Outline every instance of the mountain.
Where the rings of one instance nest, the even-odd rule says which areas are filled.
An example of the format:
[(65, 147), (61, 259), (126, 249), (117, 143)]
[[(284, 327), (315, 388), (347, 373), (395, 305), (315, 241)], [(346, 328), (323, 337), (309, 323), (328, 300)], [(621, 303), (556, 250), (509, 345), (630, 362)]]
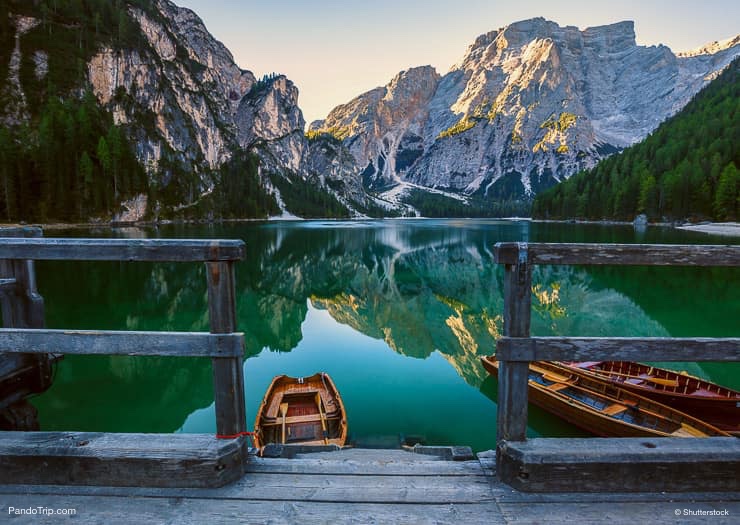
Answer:
[(640, 140), (682, 107), (740, 52), (739, 38), (714, 43), (694, 52), (676, 55), (664, 45), (647, 47), (637, 45), (632, 21), (581, 30), (575, 27), (562, 27), (541, 17), (518, 22), (476, 38), (461, 60), (441, 77), (429, 66), (409, 69), (398, 74), (387, 86), (371, 90), (332, 110), (325, 120), (312, 122), (309, 133), (330, 135), (341, 141), (353, 155), (367, 188), (392, 201), (407, 201), (420, 189), (432, 190), (440, 196), (466, 202), (524, 200), (621, 149)]
[(341, 217), (405, 215), (452, 216), (510, 215), (528, 212), (530, 196), (640, 139), (679, 109), (738, 53), (738, 38), (715, 43), (679, 56), (664, 47), (637, 47), (631, 22), (581, 31), (536, 18), (480, 36), (457, 65), (442, 77), (428, 65), (400, 72), (387, 86), (374, 89), (337, 108), (305, 133), (297, 86), (283, 75), (272, 74), (259, 78), (237, 65), (228, 49), (213, 37), (196, 14), (167, 0), (7, 0), (0, 3), (0, 218), (5, 221), (67, 221), (71, 222), (243, 218), (276, 216)]
[(533, 206), (533, 215), (537, 218), (605, 218), (631, 220), (640, 212), (652, 219), (700, 219), (731, 220), (740, 217), (740, 150), (737, 143), (740, 131), (740, 58), (735, 60), (676, 115), (666, 121), (645, 140), (601, 162), (592, 170), (581, 173), (537, 196)]
[[(257, 80), (253, 73), (237, 66), (229, 50), (209, 33), (199, 16), (166, 0), (77, 0), (73, 2), (11, 0), (0, 5), (0, 125), (0, 162), (5, 190), (0, 202), (0, 215), (8, 220), (58, 220), (81, 221), (104, 219), (258, 217), (302, 210), (307, 216), (350, 215), (349, 206), (370, 204), (360, 185), (339, 168), (327, 176), (310, 168), (335, 163), (335, 152), (322, 162), (322, 148), (310, 153), (296, 87), (286, 76), (273, 74)], [(332, 177), (343, 180), (329, 187)]]

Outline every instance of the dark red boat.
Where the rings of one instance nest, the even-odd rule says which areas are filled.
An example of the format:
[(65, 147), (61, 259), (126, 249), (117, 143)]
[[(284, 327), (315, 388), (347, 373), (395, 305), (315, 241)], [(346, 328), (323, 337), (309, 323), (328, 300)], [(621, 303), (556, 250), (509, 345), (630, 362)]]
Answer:
[(724, 431), (740, 436), (740, 392), (716, 384), (690, 375), (635, 362), (623, 361), (601, 361), (597, 362), (564, 363), (576, 373), (590, 377), (596, 377), (607, 380), (622, 388), (652, 399), (703, 420)]
[[(724, 432), (706, 423), (670, 407), (620, 388), (608, 381), (579, 374), (565, 366), (544, 362), (532, 362), (529, 366), (528, 393), (530, 402), (595, 435), (607, 437), (653, 437), (657, 436), (688, 437), (727, 436)], [(493, 357), (481, 357), (484, 368), (493, 375), (498, 376), (498, 361)]]

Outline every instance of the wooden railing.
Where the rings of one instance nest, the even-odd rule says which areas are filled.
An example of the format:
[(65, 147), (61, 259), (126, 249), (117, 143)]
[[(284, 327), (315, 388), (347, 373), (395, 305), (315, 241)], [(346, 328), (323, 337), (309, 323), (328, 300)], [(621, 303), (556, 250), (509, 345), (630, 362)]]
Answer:
[(528, 368), (531, 361), (647, 360), (652, 361), (740, 361), (740, 338), (596, 338), (530, 337), (532, 264), (559, 265), (648, 265), (671, 266), (740, 266), (740, 246), (672, 245), (602, 244), (498, 243), (495, 247), (495, 262), (505, 265), (504, 292), (504, 336), (498, 340), (496, 350), (499, 365), (497, 437), (499, 448), (504, 441), (526, 441), (528, 394)]
[[(210, 357), (212, 361), (215, 397), (216, 429), (218, 435), (237, 436), (246, 430), (243, 369), (244, 335), (236, 332), (234, 262), (244, 258), (245, 244), (239, 240), (85, 239), (35, 238), (0, 238), (0, 264), (17, 269), (16, 275), (26, 276), (24, 283), (12, 275), (4, 279), (3, 308), (4, 328), (0, 329), (0, 354), (94, 354), (150, 356), (189, 356)], [(210, 324), (210, 333), (57, 330), (43, 329), (43, 303), (35, 289), (33, 260), (58, 260), (178, 262), (202, 262), (206, 263)], [(40, 319), (30, 319), (28, 315), (18, 317), (17, 312), (28, 308), (24, 302), (29, 295), (41, 301)]]

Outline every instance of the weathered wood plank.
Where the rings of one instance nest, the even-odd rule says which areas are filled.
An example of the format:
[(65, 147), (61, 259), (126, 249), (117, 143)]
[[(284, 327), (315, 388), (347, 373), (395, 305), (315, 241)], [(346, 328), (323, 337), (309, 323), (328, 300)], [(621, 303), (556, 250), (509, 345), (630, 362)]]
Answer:
[(740, 492), (740, 439), (714, 437), (710, 438), (613, 438), (558, 439), (542, 438), (521, 442), (505, 442), (498, 450), (497, 472), (504, 482), (519, 490), (527, 492), (631, 492), (655, 492), (662, 491), (673, 492), (710, 490)]
[[(494, 525), (505, 523), (495, 503), (463, 504), (357, 504), (291, 501), (205, 500), (147, 498), (64, 496), (43, 496), (18, 495), (6, 498), (0, 497), (0, 508), (6, 513), (9, 506), (20, 508), (37, 507), (60, 509), (75, 508), (76, 514), (67, 521), (80, 524), (126, 523), (167, 524), (171, 523), (200, 525), (207, 523), (293, 524), (297, 523), (324, 524), (360, 524), (370, 523), (380, 525), (435, 523), (485, 524)], [(63, 523), (68, 519), (63, 516), (12, 516), (12, 523), (54, 524)]]
[[(528, 379), (528, 369), (526, 363), (500, 362), (498, 384), (497, 440), (500, 442), (506, 440), (526, 440), (526, 434), (528, 395), (527, 383)], [(525, 243), (518, 243), (518, 260), (505, 266), (504, 287), (504, 335), (511, 337), (528, 337), (530, 333), (531, 305), (531, 267), (527, 261), (527, 251)]]
[(95, 331), (36, 329), (0, 329), (0, 352), (27, 353), (44, 354), (48, 353), (69, 354), (131, 355), (142, 356), (195, 356), (242, 357), (244, 350), (244, 336), (240, 333), (215, 334), (198, 332), (150, 332), (128, 331)]
[(502, 362), (538, 361), (580, 361), (603, 360), (646, 361), (740, 361), (740, 338), (604, 338), (584, 337), (580, 338), (552, 337), (512, 338), (504, 337), (498, 340), (496, 354), (498, 360)]
[(242, 440), (220, 440), (211, 435), (195, 434), (123, 434), (68, 432), (1, 432), (0, 437), (0, 484), (52, 484), (175, 487), (217, 487), (238, 479), (243, 473)]
[[(578, 243), (529, 243), (527, 247), (528, 251), (528, 263), (533, 264), (568, 265), (641, 265), (674, 266), (740, 266), (740, 246), (726, 245), (659, 245), (637, 244), (600, 244)], [(517, 264), (520, 243), (496, 243), (494, 250), (495, 261), (500, 264)]]
[(346, 475), (421, 476), (486, 476), (477, 461), (416, 461), (412, 462), (388, 460), (380, 452), (374, 459), (364, 461), (347, 459), (341, 460), (312, 459), (305, 457), (298, 459), (286, 459), (278, 458), (272, 459), (256, 458), (250, 458), (246, 471), (250, 473), (288, 474), (304, 472), (316, 475)]
[(244, 258), (245, 246), (242, 240), (203, 240), (181, 239), (124, 239), (32, 238), (20, 239), (0, 238), (0, 259), (61, 260), (92, 260), (174, 262), (199, 261), (236, 261)]
[[(42, 392), (50, 386), (52, 373), (49, 355), (29, 353), (17, 354), (1, 353), (0, 358), (0, 409), (11, 410), (4, 415), (18, 429), (29, 430), (38, 429), (38, 422), (35, 418), (35, 409), (24, 405), (22, 400), (30, 394)], [(0, 260), (0, 275), (3, 279), (3, 284), (0, 288), (0, 308), (2, 308), (3, 326), (7, 328), (32, 328), (39, 329), (45, 327), (44, 302), (37, 290), (34, 262), (27, 260)], [(39, 238), (43, 235), (40, 228), (0, 228), (0, 237), (24, 237)], [(9, 364), (17, 366), (14, 371)]]
[[(233, 483), (217, 488), (154, 488), (142, 486), (95, 487), (95, 496), (120, 496), (233, 500), (244, 499), (259, 501), (270, 501), (274, 500), (357, 503), (454, 504), (471, 504), (494, 500), (487, 478), (480, 476), (450, 476), (437, 478), (433, 476), (335, 475), (317, 475), (305, 472), (292, 474), (275, 474), (251, 473)], [(35, 492), (56, 493), (61, 488), (65, 494), (75, 494), (76, 488), (51, 486), (47, 491), (38, 488)], [(80, 487), (78, 492), (89, 493), (88, 487)]]
[[(246, 412), (244, 394), (243, 360), (239, 357), (217, 357), (212, 360), (214, 387), (216, 422), (217, 434), (222, 435), (235, 435), (246, 431)], [(215, 334), (235, 332), (236, 328), (235, 283), (234, 265), (230, 262), (206, 263), (209, 305), (210, 331)]]

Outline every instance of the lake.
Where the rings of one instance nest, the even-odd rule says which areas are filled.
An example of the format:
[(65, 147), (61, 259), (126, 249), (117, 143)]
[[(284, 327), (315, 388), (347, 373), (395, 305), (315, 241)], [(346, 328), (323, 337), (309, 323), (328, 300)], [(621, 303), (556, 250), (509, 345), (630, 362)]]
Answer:
[[(275, 375), (307, 376), (321, 370), (331, 374), (346, 404), (351, 441), (362, 446), (395, 446), (401, 439), (422, 440), (427, 444), (470, 445), (475, 451), (495, 448), (497, 382), (483, 370), (478, 357), (494, 353), (496, 338), (502, 333), (503, 269), (492, 262), (493, 245), (499, 241), (737, 244), (740, 240), (658, 227), (639, 232), (628, 226), (538, 223), (497, 220), (381, 220), (353, 221), (260, 222), (202, 226), (174, 225), (159, 228), (47, 231), (45, 236), (239, 238), (246, 242), (247, 258), (236, 267), (238, 329), (246, 334), (244, 369), (248, 424), (250, 430), (265, 390)], [(532, 334), (537, 335), (612, 336), (740, 337), (740, 269), (629, 267), (539, 267), (533, 270)], [(209, 359), (111, 356), (67, 356), (58, 366), (52, 388), (34, 399), (43, 430), (131, 432), (216, 432), (211, 368)], [(48, 328), (208, 331), (205, 267), (198, 263), (55, 262), (37, 262), (39, 289), (45, 299)], [(669, 366), (740, 389), (740, 364), (674, 363)], [(580, 436), (582, 431), (534, 407), (530, 407), (529, 434), (533, 436)]]

